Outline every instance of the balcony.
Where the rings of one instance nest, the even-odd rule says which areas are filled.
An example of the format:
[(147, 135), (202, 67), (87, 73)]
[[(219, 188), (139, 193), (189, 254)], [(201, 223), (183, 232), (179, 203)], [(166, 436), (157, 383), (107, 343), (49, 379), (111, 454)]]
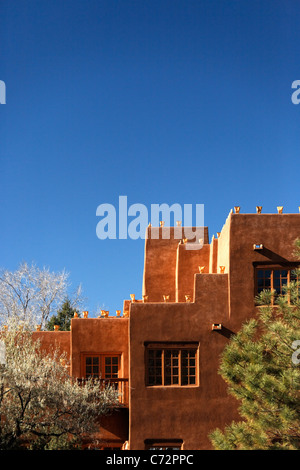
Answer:
[[(100, 387), (106, 388), (104, 387), (110, 386), (114, 388), (118, 393), (119, 403), (120, 404), (115, 406), (126, 407), (128, 407), (129, 399), (129, 393), (128, 378), (109, 378), (105, 379), (100, 379)], [(85, 381), (84, 379), (78, 379), (78, 383), (84, 385)]]
[(118, 391), (119, 400), (120, 406), (123, 406), (128, 407), (129, 399), (129, 392), (128, 379), (126, 378), (116, 378), (112, 379), (101, 379), (101, 381), (104, 385), (105, 386), (110, 386), (114, 388)]

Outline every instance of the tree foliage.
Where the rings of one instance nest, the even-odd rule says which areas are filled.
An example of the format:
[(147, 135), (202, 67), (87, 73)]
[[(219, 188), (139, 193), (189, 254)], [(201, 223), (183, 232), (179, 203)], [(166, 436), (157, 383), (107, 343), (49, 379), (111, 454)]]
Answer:
[[(240, 403), (239, 410), (241, 418), (241, 422), (233, 422), (222, 431), (218, 429), (213, 432), (210, 437), (215, 449), (222, 450), (240, 450), (267, 449), (296, 450), (300, 449), (300, 403), (299, 399), (300, 371), (300, 310), (299, 283), (294, 281), (287, 287), (284, 295), (274, 298), (274, 292), (264, 291), (257, 299), (261, 305), (258, 318), (249, 320), (236, 335), (232, 337), (224, 351), (221, 358), (220, 374), (229, 386), (228, 390)], [(300, 271), (296, 270), (299, 276)]]
[(11, 325), (1, 332), (1, 340), (5, 345), (5, 364), (0, 366), (0, 449), (41, 448), (45, 449), (58, 448), (69, 448), (86, 433), (92, 434), (98, 430), (100, 416), (117, 403), (117, 393), (112, 387), (102, 387), (100, 381), (94, 380), (87, 380), (83, 386), (69, 376), (67, 358), (56, 349), (46, 352), (42, 350), (38, 341), (34, 341), (31, 332), (27, 330), (26, 325), (18, 322), (17, 327)]
[[(71, 301), (67, 298), (64, 302), (60, 309), (58, 311), (56, 315), (52, 315), (46, 325), (46, 329), (49, 330), (54, 330), (54, 325), (58, 325), (60, 330), (64, 331), (68, 331), (70, 330), (71, 320), (74, 316), (75, 312), (77, 312), (77, 309), (73, 307)], [(80, 317), (79, 313), (77, 317)]]

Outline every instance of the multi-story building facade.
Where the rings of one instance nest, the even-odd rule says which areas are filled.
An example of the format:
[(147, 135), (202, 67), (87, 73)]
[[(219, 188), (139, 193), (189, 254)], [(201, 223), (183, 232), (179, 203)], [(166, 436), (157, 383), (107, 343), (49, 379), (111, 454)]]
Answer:
[[(70, 332), (35, 332), (45, 346), (56, 343), (70, 356), (70, 375), (79, 378), (95, 375), (115, 384), (120, 392), (120, 407), (102, 418), (99, 436), (100, 447), (139, 450), (158, 447), (188, 450), (211, 449), (209, 433), (217, 427), (222, 428), (234, 419), (238, 419), (237, 403), (227, 392), (227, 386), (218, 373), (221, 354), (231, 335), (239, 330), (243, 322), (257, 314), (255, 296), (263, 289), (273, 289), (278, 293), (282, 292), (283, 286), (293, 278), (293, 270), (299, 263), (294, 255), (294, 243), (300, 234), (300, 214), (264, 214), (260, 213), (242, 214), (237, 207), (235, 212), (231, 211), (221, 231), (209, 243), (208, 228), (204, 228), (204, 237), (200, 249), (188, 249), (189, 240), (177, 239), (179, 227), (149, 227), (145, 243), (145, 252), (142, 299), (135, 299), (134, 295), (124, 302), (123, 315), (110, 317), (105, 314), (99, 318), (73, 318)], [(166, 230), (170, 231), (170, 238), (163, 238)]]

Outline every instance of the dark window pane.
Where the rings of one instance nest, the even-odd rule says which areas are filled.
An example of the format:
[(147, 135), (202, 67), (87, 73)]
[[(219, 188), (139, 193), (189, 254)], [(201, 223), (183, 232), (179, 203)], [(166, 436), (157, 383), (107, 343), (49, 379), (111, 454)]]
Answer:
[(188, 358), (182, 358), (181, 363), (182, 367), (187, 367), (188, 365)]
[(91, 364), (92, 362), (92, 358), (90, 357), (86, 357), (86, 364)]
[(186, 367), (182, 367), (181, 369), (181, 373), (182, 377), (184, 376), (188, 376), (188, 368)]
[(150, 386), (155, 385), (155, 377), (151, 375), (151, 376), (148, 377), (148, 383)]
[(183, 359), (187, 359), (188, 357), (188, 350), (184, 350), (186, 349), (182, 350), (181, 357)]
[(155, 385), (162, 385), (162, 377), (160, 376), (156, 376), (155, 381)]
[(165, 386), (171, 385), (171, 376), (165, 376), (165, 381), (164, 385), (167, 385)]
[(184, 385), (188, 385), (188, 379), (187, 375), (183, 375), (185, 376), (182, 376), (181, 380), (181, 384)]

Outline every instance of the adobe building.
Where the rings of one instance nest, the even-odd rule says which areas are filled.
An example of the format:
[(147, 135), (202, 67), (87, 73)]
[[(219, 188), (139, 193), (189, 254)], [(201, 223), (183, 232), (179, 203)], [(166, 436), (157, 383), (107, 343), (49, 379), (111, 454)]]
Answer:
[[(189, 240), (177, 238), (179, 227), (148, 227), (145, 243), (145, 252), (142, 299), (131, 298), (124, 301), (123, 316), (108, 317), (105, 311), (100, 318), (73, 318), (70, 332), (35, 332), (45, 345), (56, 342), (70, 356), (70, 375), (79, 378), (94, 375), (116, 384), (120, 393), (120, 407), (101, 419), (98, 448), (139, 450), (156, 448), (163, 449), (199, 450), (212, 448), (208, 434), (217, 427), (221, 428), (238, 418), (237, 402), (227, 394), (227, 386), (218, 373), (221, 354), (231, 335), (239, 330), (243, 322), (257, 314), (255, 296), (263, 289), (274, 289), (278, 294), (293, 277), (292, 271), (298, 264), (294, 256), (295, 240), (300, 236), (300, 214), (283, 214), (280, 207), (277, 214), (262, 214), (260, 207), (255, 214), (241, 214), (238, 207), (229, 214), (221, 231), (209, 241), (207, 227), (199, 247), (191, 248)], [(171, 238), (163, 238), (168, 229)]]

